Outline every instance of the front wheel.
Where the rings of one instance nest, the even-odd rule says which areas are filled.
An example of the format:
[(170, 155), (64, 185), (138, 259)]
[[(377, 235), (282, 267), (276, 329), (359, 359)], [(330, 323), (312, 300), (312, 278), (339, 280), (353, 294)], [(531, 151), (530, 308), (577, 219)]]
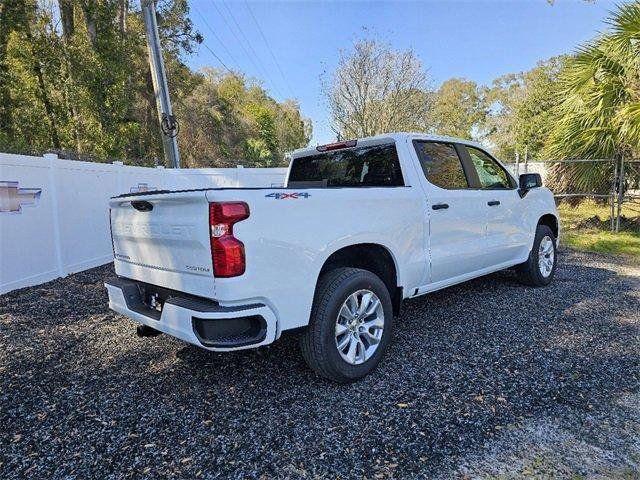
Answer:
[(522, 283), (536, 287), (549, 285), (554, 277), (557, 262), (556, 241), (555, 237), (551, 229), (545, 225), (538, 225), (532, 249), (527, 261), (518, 266), (517, 272)]
[(313, 305), (310, 323), (301, 338), (301, 351), (308, 365), (318, 374), (337, 383), (350, 383), (367, 375), (378, 365), (390, 340), (393, 321), (392, 305), (387, 286), (374, 274), (365, 270), (353, 268), (338, 268), (323, 275), (319, 280)]

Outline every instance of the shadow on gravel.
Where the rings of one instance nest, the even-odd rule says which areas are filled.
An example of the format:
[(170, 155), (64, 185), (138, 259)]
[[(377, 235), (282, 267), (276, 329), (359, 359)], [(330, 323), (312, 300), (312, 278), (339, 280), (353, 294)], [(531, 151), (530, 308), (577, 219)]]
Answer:
[[(324, 382), (308, 370), (299, 354), (296, 335), (286, 335), (274, 345), (257, 350), (219, 354), (192, 347), (166, 336), (142, 340), (134, 336), (134, 323), (107, 310), (102, 280), (112, 273), (108, 266), (0, 297), (0, 343), (6, 354), (0, 367), (0, 477), (5, 478), (33, 475), (50, 477), (147, 475), (152, 476), (209, 477), (408, 477), (449, 472), (462, 457), (481, 452), (483, 445), (504, 432), (541, 417), (557, 418), (580, 436), (582, 415), (607, 415), (624, 392), (637, 392), (640, 384), (639, 302), (633, 287), (604, 262), (608, 258), (565, 251), (554, 284), (542, 290), (519, 286), (510, 272), (502, 272), (410, 301), (396, 322), (394, 341), (376, 373), (354, 385), (338, 386)], [(625, 456), (624, 442), (616, 438), (619, 455)]]

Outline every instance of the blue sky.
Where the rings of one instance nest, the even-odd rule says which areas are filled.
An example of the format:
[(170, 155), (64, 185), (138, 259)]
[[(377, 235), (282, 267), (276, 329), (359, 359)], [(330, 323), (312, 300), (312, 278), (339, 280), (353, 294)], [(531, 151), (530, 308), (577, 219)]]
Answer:
[(187, 60), (191, 67), (197, 69), (206, 66), (222, 67), (213, 52), (230, 68), (257, 79), (274, 99), (297, 98), (303, 114), (312, 120), (314, 129), (312, 144), (334, 141), (330, 127), (328, 111), (321, 94), (321, 73), (334, 71), (340, 49), (349, 49), (355, 40), (365, 37), (380, 38), (398, 49), (413, 48), (427, 69), (435, 86), (450, 77), (464, 77), (486, 85), (500, 75), (530, 69), (538, 60), (573, 51), (578, 44), (595, 36), (607, 26), (603, 21), (615, 6), (614, 2), (599, 0), (593, 2), (558, 0), (551, 6), (545, 0), (382, 2), (357, 1), (345, 2), (277, 2), (190, 0), (192, 20), (205, 38), (204, 44)]

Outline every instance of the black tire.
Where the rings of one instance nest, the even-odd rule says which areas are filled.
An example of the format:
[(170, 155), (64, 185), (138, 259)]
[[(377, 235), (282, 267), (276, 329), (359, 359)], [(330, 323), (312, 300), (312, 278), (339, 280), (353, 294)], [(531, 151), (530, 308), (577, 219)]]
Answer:
[[(529, 286), (540, 287), (549, 285), (553, 279), (555, 273), (557, 262), (557, 241), (550, 227), (543, 225), (538, 225), (532, 248), (527, 261), (517, 267), (516, 271), (521, 282)], [(553, 264), (550, 274), (546, 276), (543, 275), (539, 267), (539, 249), (541, 241), (547, 236), (551, 238), (553, 247)]]
[[(388, 289), (378, 276), (368, 271), (355, 268), (337, 268), (325, 274), (320, 278), (317, 286), (309, 325), (300, 339), (302, 354), (306, 362), (318, 375), (341, 384), (351, 383), (367, 375), (376, 368), (384, 354), (392, 335), (393, 315), (392, 303)], [(361, 289), (367, 289), (376, 294), (382, 305), (384, 316), (384, 325), (380, 342), (372, 356), (362, 364), (352, 365), (343, 359), (338, 350), (335, 331), (339, 310), (349, 296)]]

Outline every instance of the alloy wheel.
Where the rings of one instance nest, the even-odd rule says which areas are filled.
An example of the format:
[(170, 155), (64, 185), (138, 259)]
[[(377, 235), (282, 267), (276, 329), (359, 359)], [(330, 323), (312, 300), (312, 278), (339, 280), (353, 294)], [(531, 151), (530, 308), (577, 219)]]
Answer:
[(538, 264), (541, 275), (546, 278), (550, 275), (553, 269), (555, 256), (555, 248), (554, 243), (550, 236), (546, 235), (542, 239), (539, 246), (538, 257)]
[(338, 351), (343, 359), (348, 363), (354, 365), (362, 364), (371, 358), (377, 349), (382, 338), (384, 327), (384, 312), (382, 303), (375, 293), (366, 289), (355, 292), (347, 297), (340, 309), (336, 320), (335, 331), (335, 340)]

